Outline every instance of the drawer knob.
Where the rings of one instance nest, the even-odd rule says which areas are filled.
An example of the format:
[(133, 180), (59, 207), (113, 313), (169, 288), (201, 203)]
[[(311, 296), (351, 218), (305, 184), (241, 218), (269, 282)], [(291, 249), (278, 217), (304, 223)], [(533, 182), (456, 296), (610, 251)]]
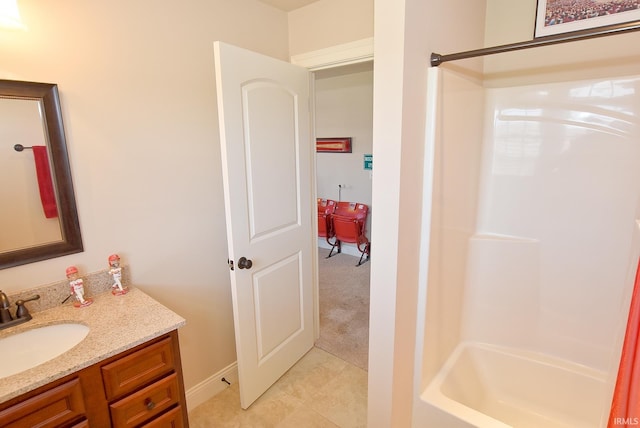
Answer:
[(144, 403), (147, 409), (149, 410), (153, 410), (155, 407), (155, 403), (149, 398), (147, 398)]

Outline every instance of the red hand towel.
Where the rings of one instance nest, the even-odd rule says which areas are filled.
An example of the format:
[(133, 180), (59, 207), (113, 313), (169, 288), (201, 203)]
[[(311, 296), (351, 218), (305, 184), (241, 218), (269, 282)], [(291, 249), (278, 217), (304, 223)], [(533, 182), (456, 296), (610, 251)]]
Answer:
[(640, 263), (636, 275), (636, 276), (624, 342), (608, 424), (608, 428), (623, 428), (640, 426), (640, 328)]
[(34, 146), (32, 147), (34, 155), (36, 172), (38, 183), (40, 196), (44, 212), (46, 218), (54, 218), (58, 216), (55, 194), (52, 181), (47, 150), (46, 146)]

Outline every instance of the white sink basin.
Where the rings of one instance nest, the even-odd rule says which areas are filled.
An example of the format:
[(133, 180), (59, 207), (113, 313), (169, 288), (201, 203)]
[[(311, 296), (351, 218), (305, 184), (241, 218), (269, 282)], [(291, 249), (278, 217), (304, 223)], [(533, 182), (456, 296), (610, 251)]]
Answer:
[(89, 327), (81, 324), (71, 323), (65, 323), (36, 328), (19, 333), (0, 339), (0, 375), (0, 379), (26, 370), (48, 361), (66, 352), (84, 339), (89, 331)]

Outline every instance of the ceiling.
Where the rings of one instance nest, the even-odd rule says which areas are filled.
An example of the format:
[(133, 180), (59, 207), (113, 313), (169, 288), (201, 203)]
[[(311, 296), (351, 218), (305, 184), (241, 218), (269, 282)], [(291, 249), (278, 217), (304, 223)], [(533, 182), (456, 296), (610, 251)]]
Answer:
[(284, 11), (288, 12), (302, 7), (315, 2), (319, 0), (258, 0), (263, 3), (267, 4)]

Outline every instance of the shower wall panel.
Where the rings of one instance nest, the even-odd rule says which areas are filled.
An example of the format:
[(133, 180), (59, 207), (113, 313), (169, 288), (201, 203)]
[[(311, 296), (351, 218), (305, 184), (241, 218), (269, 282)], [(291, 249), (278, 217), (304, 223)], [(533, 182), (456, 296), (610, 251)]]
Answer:
[(424, 328), (424, 348), (430, 350), (420, 360), (424, 365), (419, 369), (427, 375), (422, 380), (427, 381), (439, 368), (460, 340), (463, 293), (469, 239), (475, 232), (476, 228), (479, 172), (482, 143), (484, 108), (484, 90), (480, 84), (454, 72), (432, 69), (431, 73), (438, 73), (438, 88), (429, 88), (431, 97), (438, 90), (436, 120), (427, 126), (435, 139), (426, 144), (433, 147), (431, 155), (427, 147), (425, 165), (433, 164), (433, 170), (428, 169), (424, 172), (433, 178), (431, 197), (427, 204), (431, 214), (431, 226), (429, 243), (426, 320)]
[[(615, 365), (617, 344), (624, 327), (624, 304), (630, 292), (629, 271), (631, 254), (638, 254), (634, 246), (640, 198), (640, 127), (637, 119), (640, 109), (640, 76), (486, 89), (485, 125), (476, 234), (471, 241), (464, 297), (463, 339), (486, 341), (522, 347), (549, 354), (605, 371)], [(443, 116), (456, 115), (448, 109)]]

